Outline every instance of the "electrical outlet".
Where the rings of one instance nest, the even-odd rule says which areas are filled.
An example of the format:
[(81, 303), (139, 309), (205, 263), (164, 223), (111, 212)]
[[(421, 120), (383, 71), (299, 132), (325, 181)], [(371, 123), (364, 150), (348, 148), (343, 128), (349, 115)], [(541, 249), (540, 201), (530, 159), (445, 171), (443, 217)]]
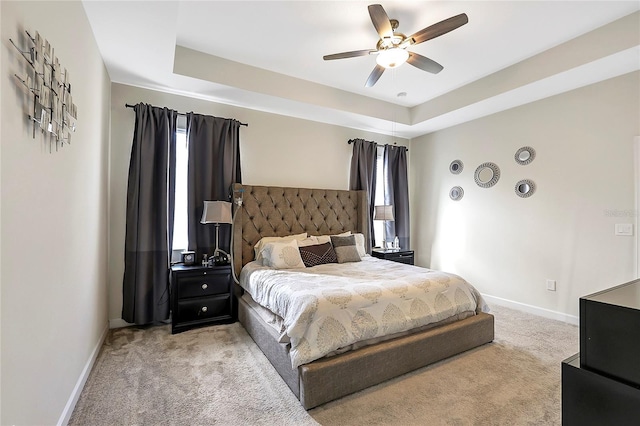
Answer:
[(556, 291), (556, 281), (554, 280), (547, 279), (546, 282), (546, 287), (548, 291)]

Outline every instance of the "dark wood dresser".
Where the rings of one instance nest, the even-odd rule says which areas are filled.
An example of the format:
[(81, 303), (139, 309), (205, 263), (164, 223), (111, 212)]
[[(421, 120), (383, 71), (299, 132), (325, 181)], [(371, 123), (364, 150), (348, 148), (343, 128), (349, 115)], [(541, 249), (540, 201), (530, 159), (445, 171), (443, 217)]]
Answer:
[(580, 352), (562, 362), (562, 422), (563, 426), (580, 425), (640, 425), (640, 279), (613, 288), (580, 298)]
[(198, 266), (186, 266), (180, 265), (171, 267), (172, 334), (188, 330), (192, 328), (201, 326), (235, 322), (236, 308), (234, 302), (232, 273), (230, 265), (208, 267)]

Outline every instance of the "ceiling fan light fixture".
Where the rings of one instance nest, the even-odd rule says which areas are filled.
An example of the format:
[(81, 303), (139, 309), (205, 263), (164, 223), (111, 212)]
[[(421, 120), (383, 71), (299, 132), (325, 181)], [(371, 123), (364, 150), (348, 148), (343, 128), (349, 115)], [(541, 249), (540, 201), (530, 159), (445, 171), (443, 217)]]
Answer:
[(406, 62), (409, 57), (409, 53), (407, 50), (400, 48), (391, 48), (380, 51), (376, 58), (376, 62), (381, 66), (385, 68), (394, 68), (399, 66)]
[(419, 44), (443, 35), (469, 22), (466, 14), (462, 13), (429, 26), (408, 37), (397, 31), (399, 20), (390, 19), (381, 4), (373, 4), (368, 6), (369, 14), (373, 25), (378, 33), (379, 39), (374, 50), (360, 50), (322, 56), (324, 60), (340, 59), (377, 54), (376, 65), (365, 83), (365, 87), (373, 87), (387, 68), (396, 68), (406, 62), (419, 69), (434, 74), (439, 73), (444, 68), (440, 64), (428, 58), (414, 52), (410, 52), (406, 49), (411, 45)]

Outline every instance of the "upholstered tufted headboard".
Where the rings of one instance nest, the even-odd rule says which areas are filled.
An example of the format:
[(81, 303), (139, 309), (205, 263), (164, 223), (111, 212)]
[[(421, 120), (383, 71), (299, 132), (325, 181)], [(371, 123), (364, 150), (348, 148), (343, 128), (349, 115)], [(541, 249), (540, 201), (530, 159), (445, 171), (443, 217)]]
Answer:
[(234, 266), (238, 276), (243, 266), (254, 259), (254, 246), (263, 236), (283, 236), (305, 232), (311, 235), (327, 235), (350, 231), (364, 234), (366, 247), (370, 247), (369, 225), (366, 191), (311, 189), (258, 186), (235, 184), (233, 188), (233, 198), (242, 196), (243, 202), (235, 217), (233, 241)]

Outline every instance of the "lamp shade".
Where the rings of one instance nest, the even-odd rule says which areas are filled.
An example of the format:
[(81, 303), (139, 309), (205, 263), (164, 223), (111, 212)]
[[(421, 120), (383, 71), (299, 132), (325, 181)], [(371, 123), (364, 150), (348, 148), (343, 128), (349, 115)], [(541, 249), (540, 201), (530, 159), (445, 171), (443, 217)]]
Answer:
[(374, 211), (374, 220), (383, 220), (394, 221), (393, 205), (378, 205), (380, 206), (375, 206)]
[(204, 201), (204, 208), (202, 217), (200, 223), (204, 224), (215, 223), (223, 223), (232, 224), (232, 212), (231, 208), (232, 204), (230, 202), (220, 201)]

